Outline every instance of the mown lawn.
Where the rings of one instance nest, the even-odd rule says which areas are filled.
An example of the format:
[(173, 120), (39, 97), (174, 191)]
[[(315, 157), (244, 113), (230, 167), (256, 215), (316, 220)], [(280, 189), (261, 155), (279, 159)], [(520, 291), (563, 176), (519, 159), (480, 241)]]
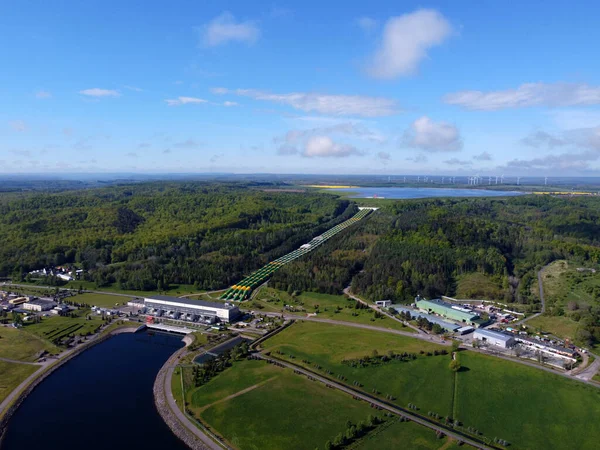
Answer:
[(69, 297), (68, 300), (78, 303), (82, 303), (86, 304), (90, 306), (95, 306), (107, 308), (114, 308), (125, 304), (132, 299), (131, 298), (107, 294), (88, 293), (84, 293), (71, 297)]
[[(348, 322), (365, 324), (385, 328), (395, 329), (410, 332), (416, 332), (412, 328), (406, 327), (401, 323), (383, 315), (376, 318), (373, 310), (367, 307), (360, 309), (355, 308), (356, 301), (341, 295), (333, 295), (310, 292), (304, 292), (297, 296), (292, 296), (286, 292), (270, 288), (262, 288), (254, 299), (246, 302), (242, 305), (248, 309), (253, 309), (257, 312), (283, 312), (303, 316), (307, 314), (317, 313), (316, 317)], [(284, 309), (284, 305), (290, 305), (293, 309)]]
[(0, 403), (22, 382), (29, 376), (39, 369), (38, 366), (0, 361)]
[[(333, 372), (329, 376), (335, 378), (341, 374), (347, 379), (346, 383), (352, 385), (355, 380), (363, 385), (362, 389), (370, 393), (374, 388), (384, 396), (391, 395), (396, 398), (395, 403), (404, 407), (410, 402), (418, 406), (425, 414), (430, 410), (446, 416), (451, 411), (454, 380), (453, 374), (448, 367), (450, 360), (450, 355), (431, 356), (419, 355), (420, 351), (431, 352), (450, 348), (425, 341), (381, 332), (310, 322), (297, 322), (285, 330), (264, 342), (265, 349), (282, 359), (289, 359), (293, 355), (293, 362), (315, 370), (315, 364), (321, 366), (321, 374), (325, 369)], [(409, 362), (393, 361), (381, 365), (355, 368), (343, 363), (342, 360), (359, 358), (372, 354), (375, 349), (381, 356), (391, 350), (397, 353), (405, 352), (418, 354), (417, 359)], [(280, 350), (283, 355), (273, 353)], [(307, 359), (309, 364), (303, 363)]]
[(22, 329), (17, 329), (10, 327), (0, 326), (0, 357), (16, 360), (33, 362), (41, 352), (46, 351), (57, 354), (59, 350), (53, 345), (45, 341), (40, 338), (23, 331)]
[[(202, 418), (223, 435), (236, 447), (242, 450), (305, 449), (324, 448), (325, 442), (332, 439), (340, 432), (344, 431), (348, 420), (356, 423), (375, 413), (366, 403), (353, 400), (350, 396), (326, 387), (321, 383), (309, 381), (304, 377), (296, 375), (289, 369), (276, 368), (275, 378), (255, 389), (224, 402), (214, 404), (202, 413)], [(238, 371), (235, 365), (227, 371)]]
[(573, 340), (579, 327), (579, 324), (565, 316), (551, 316), (541, 315), (526, 322), (527, 326), (535, 331), (548, 332), (560, 337), (567, 338)]
[(585, 385), (538, 369), (472, 352), (460, 352), (460, 362), (467, 370), (459, 372), (455, 405), (455, 417), (468, 426), (475, 427), (489, 438), (497, 437), (509, 441), (513, 449), (572, 449), (585, 450), (597, 449), (600, 441), (600, 429), (597, 425), (600, 420), (600, 389)]

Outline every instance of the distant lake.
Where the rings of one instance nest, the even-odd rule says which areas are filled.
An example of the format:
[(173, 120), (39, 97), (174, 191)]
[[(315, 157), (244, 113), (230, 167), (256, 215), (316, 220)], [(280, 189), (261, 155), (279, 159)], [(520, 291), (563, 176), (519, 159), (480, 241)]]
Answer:
[(358, 187), (356, 188), (350, 188), (332, 189), (332, 191), (339, 192), (347, 192), (352, 193), (351, 198), (371, 198), (375, 197), (391, 199), (411, 199), (426, 198), (449, 197), (497, 197), (516, 196), (523, 195), (523, 192), (509, 191), (500, 191), (481, 189), (464, 189), (442, 188), (429, 188), (389, 187), (385, 188), (373, 187)]

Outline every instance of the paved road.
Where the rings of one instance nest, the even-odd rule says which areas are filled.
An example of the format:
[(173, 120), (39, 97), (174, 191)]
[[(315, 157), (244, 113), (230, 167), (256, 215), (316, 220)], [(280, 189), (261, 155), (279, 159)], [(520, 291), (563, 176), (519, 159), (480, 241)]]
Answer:
[(174, 398), (171, 387), (171, 381), (177, 360), (175, 357), (174, 359), (170, 361), (170, 368), (169, 366), (165, 377), (164, 390), (169, 408), (170, 408), (173, 413), (182, 424), (184, 426), (197, 437), (201, 440), (204, 445), (213, 450), (222, 450), (223, 447), (214, 442), (211, 438), (204, 433), (181, 412)]
[(600, 369), (600, 358), (596, 355), (594, 355), (595, 361), (590, 365), (580, 372), (573, 376), (580, 380), (586, 381), (590, 381), (596, 374)]
[(432, 342), (443, 345), (451, 345), (451, 341), (446, 341), (439, 336), (416, 333), (374, 326), (370, 325), (351, 322), (339, 321), (331, 319), (326, 319), (287, 314), (268, 312), (262, 312), (259, 314), (274, 317), (282, 317), (287, 320), (297, 320), (316, 322), (352, 327), (400, 335)]
[(368, 302), (356, 296), (350, 292), (350, 285), (342, 291), (351, 298), (386, 316), (415, 330), (421, 334), (426, 334), (424, 331), (413, 325), (404, 321), (399, 319), (393, 315), (385, 311), (377, 305)]
[(323, 383), (341, 391), (366, 401), (394, 414), (405, 417), (419, 424), (434, 430), (439, 431), (453, 438), (466, 443), (476, 448), (481, 449), (490, 450), (493, 448), (483, 444), (479, 443), (459, 434), (430, 422), (401, 409), (380, 401), (358, 391), (352, 389), (343, 385), (297, 365), (279, 360), (275, 360), (260, 353), (254, 354), (262, 359), (275, 362), (284, 366), (311, 377)]

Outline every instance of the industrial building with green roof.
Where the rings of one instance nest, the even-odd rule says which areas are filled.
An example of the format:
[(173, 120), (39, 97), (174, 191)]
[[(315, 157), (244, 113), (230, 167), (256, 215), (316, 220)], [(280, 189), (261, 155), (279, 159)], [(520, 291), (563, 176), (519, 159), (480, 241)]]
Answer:
[(424, 312), (437, 314), (445, 318), (456, 322), (465, 323), (477, 327), (481, 325), (481, 320), (478, 314), (465, 308), (447, 303), (441, 300), (436, 299), (432, 300), (416, 299), (416, 305), (418, 309)]

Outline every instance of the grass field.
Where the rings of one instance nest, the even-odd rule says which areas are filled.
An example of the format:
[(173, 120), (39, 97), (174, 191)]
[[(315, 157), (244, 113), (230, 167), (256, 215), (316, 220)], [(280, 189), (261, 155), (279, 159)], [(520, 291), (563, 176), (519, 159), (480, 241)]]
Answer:
[[(341, 321), (366, 324), (386, 328), (402, 330), (408, 332), (415, 332), (410, 328), (405, 326), (401, 323), (385, 316), (374, 318), (374, 312), (370, 308), (364, 309), (354, 309), (356, 301), (341, 295), (332, 295), (310, 292), (304, 292), (296, 297), (285, 292), (271, 288), (262, 288), (255, 298), (243, 304), (246, 308), (253, 309), (257, 312), (280, 312), (284, 311), (288, 314), (296, 314), (303, 317), (308, 313), (318, 312), (316, 317)], [(285, 305), (289, 305), (293, 308), (284, 310)]]
[(58, 349), (53, 345), (43, 340), (38, 337), (23, 331), (22, 329), (17, 329), (10, 327), (0, 326), (0, 357), (16, 360), (33, 362), (41, 352), (46, 351), (50, 353), (58, 353)]
[(457, 390), (453, 416), (468, 426), (474, 426), (490, 438), (497, 437), (511, 442), (511, 449), (596, 449), (600, 440), (600, 429), (597, 425), (600, 418), (600, 389), (588, 386), (530, 367), (471, 352), (460, 352), (461, 365), (469, 369), (458, 373)]
[[(275, 356), (288, 360), (290, 354), (294, 356), (293, 362), (314, 369), (315, 363), (334, 373), (328, 376), (335, 377), (340, 374), (347, 378), (349, 385), (356, 381), (364, 385), (363, 390), (370, 393), (374, 388), (385, 396), (389, 394), (396, 398), (396, 403), (404, 408), (410, 401), (426, 412), (432, 410), (440, 414), (446, 415), (451, 411), (454, 382), (453, 374), (448, 368), (450, 356), (427, 356), (419, 355), (416, 360), (408, 362), (393, 361), (379, 366), (356, 368), (343, 364), (341, 360), (358, 358), (371, 354), (375, 350), (382, 355), (391, 350), (397, 353), (401, 352), (418, 353), (422, 350), (426, 352), (447, 348), (439, 345), (407, 337), (346, 327), (310, 322), (298, 322), (287, 329), (264, 342), (264, 347), (269, 351), (279, 350), (284, 354)], [(308, 360), (311, 364), (305, 364), (301, 360)]]
[(385, 424), (381, 429), (369, 435), (358, 443), (354, 448), (358, 450), (395, 450), (399, 449), (422, 450), (450, 450), (454, 448), (472, 449), (472, 447), (463, 445), (462, 447), (455, 446), (455, 442), (446, 438), (438, 439), (434, 431), (413, 422), (401, 422), (397, 420), (391, 420), (389, 424)]
[(0, 402), (4, 400), (16, 387), (39, 368), (38, 366), (0, 361)]
[[(362, 420), (375, 412), (364, 402), (355, 401), (349, 396), (297, 375), (288, 369), (277, 368), (260, 361), (249, 361), (242, 365), (236, 364), (218, 377), (196, 391), (195, 396), (207, 402), (207, 398), (197, 392), (206, 393), (213, 400), (220, 398), (225, 394), (233, 395), (234, 389), (224, 385), (218, 378), (227, 377), (235, 382), (235, 389), (243, 388), (247, 383), (234, 380), (245, 380), (247, 371), (252, 370), (252, 382), (263, 380), (257, 387), (227, 400), (214, 403), (202, 412), (202, 419), (227, 438), (234, 446), (243, 450), (292, 449), (304, 449), (323, 448), (326, 441), (331, 440), (340, 432), (344, 431), (346, 421), (350, 420), (355, 423)], [(213, 388), (220, 390), (220, 395), (212, 395)]]
[[(528, 325), (545, 332), (548, 332), (560, 337), (574, 339), (579, 328), (578, 319), (584, 315), (581, 311), (587, 308), (600, 305), (600, 267), (596, 267), (596, 274), (589, 271), (578, 272), (581, 265), (574, 262), (560, 260), (552, 263), (545, 267), (542, 273), (542, 277), (545, 297), (547, 314), (529, 321)], [(551, 314), (558, 308), (562, 309), (564, 315)]]
[(42, 319), (41, 323), (25, 325), (22, 330), (37, 336), (49, 342), (54, 342), (70, 335), (79, 335), (83, 336), (94, 333), (96, 329), (104, 323), (99, 316), (90, 314), (91, 320), (86, 319), (86, 315), (91, 312), (88, 310), (79, 310), (78, 313), (80, 316), (75, 318), (59, 316), (52, 316)]
[(84, 303), (90, 306), (96, 306), (108, 308), (112, 308), (126, 304), (131, 298), (107, 294), (88, 293), (84, 293), (71, 297), (69, 297), (68, 300), (78, 303)]

